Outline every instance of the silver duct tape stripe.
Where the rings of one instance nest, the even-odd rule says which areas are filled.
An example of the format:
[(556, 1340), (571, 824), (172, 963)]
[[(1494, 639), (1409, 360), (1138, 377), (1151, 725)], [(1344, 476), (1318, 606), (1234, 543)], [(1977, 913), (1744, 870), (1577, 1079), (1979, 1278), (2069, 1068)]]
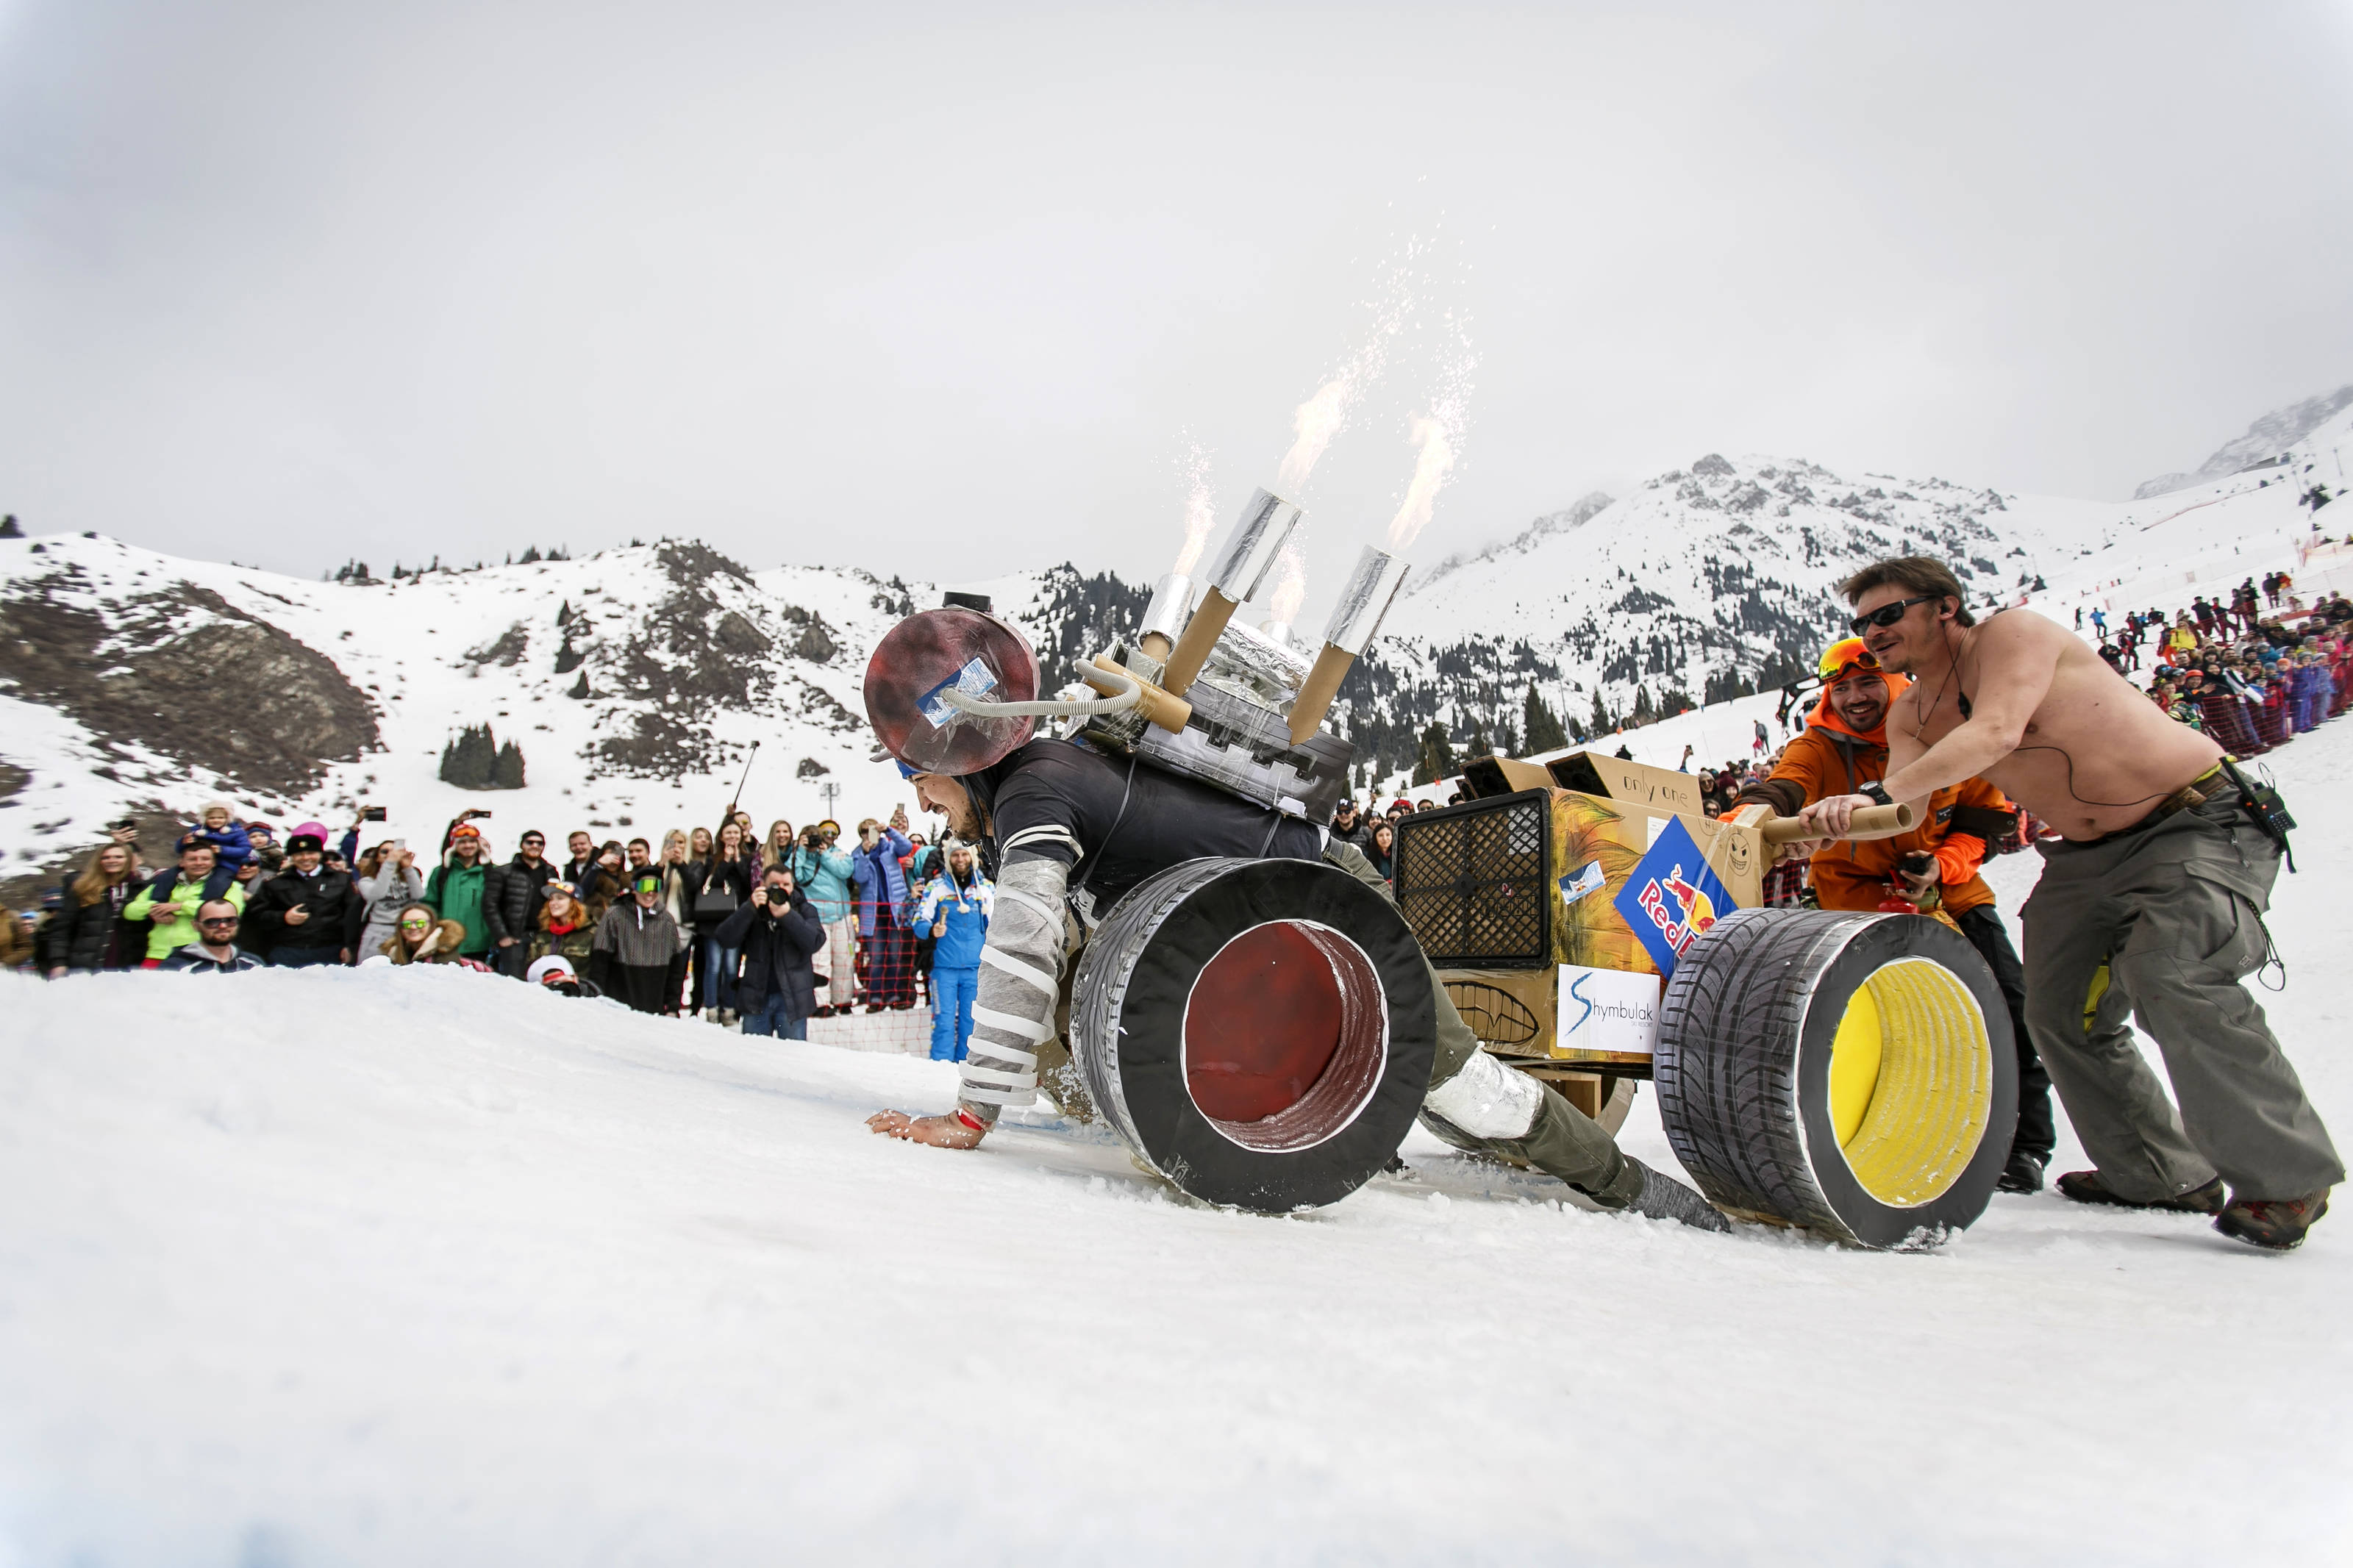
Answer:
[(1019, 960), (998, 949), (985, 947), (981, 955), (981, 963), (1029, 983), (1049, 996), (1056, 994), (1059, 984), (1057, 977), (1038, 967)]
[(1427, 1095), (1424, 1104), (1459, 1130), (1481, 1138), (1513, 1139), (1525, 1136), (1533, 1127), (1543, 1104), (1543, 1088), (1529, 1075), (1504, 1067), (1482, 1050), (1474, 1052), (1454, 1075)]
[(976, 1088), (989, 1088), (1017, 1089), (1035, 1089), (1038, 1076), (1034, 1069), (1025, 1072), (1001, 1070), (976, 1066), (968, 1059), (961, 1068), (962, 1083), (967, 1091)]
[(1256, 491), (1240, 517), (1209, 577), (1210, 585), (1238, 605), (1254, 598), (1303, 514), (1300, 508), (1261, 489)]
[(1034, 1083), (1025, 1087), (998, 1089), (973, 1084), (968, 1081), (962, 1085), (959, 1091), (962, 1099), (974, 1103), (987, 1103), (1012, 1107), (1025, 1107), (1035, 1103), (1037, 1098)]
[(1410, 571), (1410, 563), (1388, 551), (1366, 545), (1343, 588), (1324, 633), (1324, 641), (1359, 658), (1367, 650)]
[(1029, 1042), (1034, 1045), (1050, 1037), (1055, 1033), (1050, 1019), (1040, 1023), (1018, 1016), (982, 1007), (976, 1004), (972, 1009), (976, 1026), (986, 1026)]
[(1138, 629), (1138, 637), (1156, 632), (1174, 640), (1179, 636), (1189, 615), (1193, 595), (1193, 579), (1186, 574), (1169, 573), (1159, 581)]

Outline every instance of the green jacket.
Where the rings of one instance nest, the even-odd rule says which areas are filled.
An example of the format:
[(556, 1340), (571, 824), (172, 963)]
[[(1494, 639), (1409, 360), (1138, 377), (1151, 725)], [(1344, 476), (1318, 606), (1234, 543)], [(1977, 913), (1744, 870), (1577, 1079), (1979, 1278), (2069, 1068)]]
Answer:
[(459, 951), (466, 956), (478, 956), (488, 950), (491, 940), (483, 908), (483, 893), (488, 867), (479, 862), (470, 868), (449, 864), (436, 868), (427, 880), (424, 900), (432, 905), (442, 918), (458, 921), (465, 928), (466, 937)]
[[(153, 890), (142, 890), (125, 906), (123, 918), (132, 922), (151, 922), (145, 956), (153, 962), (166, 960), (182, 948), (200, 940), (194, 916), (201, 889), (181, 885), (173, 890), (180, 914), (176, 920), (151, 921), (156, 900)], [(242, 911), (246, 902), (245, 884), (232, 882), (221, 897)]]

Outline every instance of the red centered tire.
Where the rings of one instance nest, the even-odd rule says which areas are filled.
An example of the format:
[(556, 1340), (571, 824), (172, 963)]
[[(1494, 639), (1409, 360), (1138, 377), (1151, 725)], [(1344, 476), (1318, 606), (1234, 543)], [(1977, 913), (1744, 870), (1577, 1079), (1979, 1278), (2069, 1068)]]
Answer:
[(1145, 1163), (1186, 1192), (1214, 1203), (1278, 1214), (1338, 1201), (1380, 1170), (1409, 1131), (1425, 1092), (1435, 1047), (1433, 987), (1419, 949), (1393, 904), (1347, 873), (1320, 861), (1202, 859), (1168, 868), (1134, 888), (1103, 919), (1079, 961), (1071, 1015), (1072, 1058), (1093, 1100)]

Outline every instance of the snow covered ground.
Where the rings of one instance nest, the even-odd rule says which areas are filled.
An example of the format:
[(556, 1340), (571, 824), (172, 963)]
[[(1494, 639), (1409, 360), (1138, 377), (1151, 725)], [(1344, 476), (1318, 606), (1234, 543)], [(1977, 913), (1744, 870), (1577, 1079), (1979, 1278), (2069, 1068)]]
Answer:
[[(949, 1069), (904, 1058), (744, 1039), (456, 973), (311, 970), (216, 981), (137, 974), (10, 985), (0, 1044), (0, 1563), (201, 1564), (858, 1562), (2313, 1564), (2353, 1561), (2353, 1213), (2325, 1222), (2301, 1255), (2265, 1257), (2219, 1238), (2201, 1222), (2000, 1196), (1979, 1226), (1936, 1256), (1855, 1254), (1762, 1229), (1719, 1237), (1563, 1205), (1550, 1182), (1473, 1164), (1416, 1135), (1412, 1170), (1316, 1215), (1270, 1221), (1172, 1202), (1105, 1139), (1042, 1117), (960, 1155), (877, 1140), (860, 1120), (877, 1105), (944, 1106)], [(2337, 723), (2273, 759), (2307, 829), (2272, 920), (2290, 975), (2271, 1010), (2339, 1138), (2353, 1142), (2342, 894), (2353, 851), (2323, 830), (2353, 759), (2353, 723)], [(1625, 1136), (1642, 1158), (1672, 1163), (1646, 1094)], [(2000, 864), (2007, 908), (2033, 874), (2031, 855)]]

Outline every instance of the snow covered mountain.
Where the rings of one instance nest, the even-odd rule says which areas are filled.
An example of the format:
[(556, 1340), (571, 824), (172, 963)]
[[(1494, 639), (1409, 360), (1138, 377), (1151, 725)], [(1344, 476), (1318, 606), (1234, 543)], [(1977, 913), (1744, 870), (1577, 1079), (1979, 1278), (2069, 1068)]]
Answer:
[(2353, 406), (2353, 384), (2267, 414), (2253, 422), (2246, 433), (2223, 445), (2194, 473), (2170, 473), (2144, 481), (2135, 491), (2135, 500), (2154, 498), (2208, 481), (2224, 479), (2282, 455), (2306, 439), (2343, 411)]
[[(461, 805), (491, 805), (497, 847), (525, 826), (627, 836), (715, 819), (749, 760), (745, 805), (760, 821), (882, 814), (912, 795), (892, 768), (871, 761), (860, 688), (870, 648), (897, 617), (938, 601), (941, 585), (805, 564), (755, 571), (691, 541), (663, 541), (575, 559), (325, 583), (162, 555), (93, 535), (0, 541), (0, 895), (21, 900), (118, 816), (152, 814), (159, 834), (216, 794), (286, 825), (314, 816), (339, 827), (370, 802), (393, 812), (385, 832), (430, 843)], [(1599, 738), (1641, 723), (1638, 755), (1699, 723), (1710, 755), (1747, 723), (1844, 624), (1833, 584), (1863, 563), (1895, 552), (1939, 555), (1987, 602), (2186, 604), (2192, 584), (2295, 563), (2311, 529), (2343, 532), (2303, 500), (2316, 481), (2341, 489), (2353, 403), (2283, 447), (2285, 461), (2125, 504), (2062, 500), (1879, 474), (1841, 475), (1805, 459), (1707, 455), (1615, 500), (1594, 494), (1485, 549), (1436, 563), (1409, 584), (1375, 655), (1351, 673), (1335, 718), (1357, 744), (1360, 783), (1392, 790), (1404, 783), (1433, 723), (1454, 749), (1525, 750), (1520, 726), (1530, 685), (1577, 735)], [(1145, 598), (1141, 587), (1068, 564), (974, 584), (1029, 631), (1051, 676), (1132, 628)], [(477, 726), (522, 752), (521, 788), (441, 778), (444, 749)]]

